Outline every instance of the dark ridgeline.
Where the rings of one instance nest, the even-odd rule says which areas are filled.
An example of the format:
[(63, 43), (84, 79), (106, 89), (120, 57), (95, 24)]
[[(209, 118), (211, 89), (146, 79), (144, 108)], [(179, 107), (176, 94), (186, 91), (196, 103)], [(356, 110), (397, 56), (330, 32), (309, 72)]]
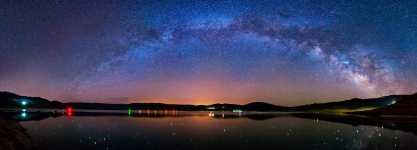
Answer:
[(0, 92), (0, 108), (14, 108), (19, 107), (21, 106), (20, 101), (23, 100), (27, 100), (28, 104), (29, 105), (34, 108), (64, 108), (64, 104), (58, 101), (52, 101), (39, 97), (34, 97), (22, 96), (9, 92)]
[(63, 103), (58, 101), (49, 101), (49, 100), (37, 97), (33, 97), (21, 96), (13, 93), (7, 92), (0, 92), (0, 108), (20, 108), (21, 106), (20, 101), (25, 100), (27, 101), (31, 108), (55, 108), (62, 109), (70, 106), (77, 109), (110, 110), (117, 110), (138, 109), (161, 110), (167, 110), (190, 111), (213, 110), (221, 110), (230, 111), (235, 110), (258, 111), (284, 111), (288, 110), (288, 107), (277, 106), (267, 103), (262, 102), (258, 102), (250, 103), (245, 105), (229, 104), (196, 105), (171, 104), (157, 103), (142, 103), (120, 104), (92, 103), (74, 102), (67, 103)]
[(413, 116), (417, 115), (417, 93), (410, 95), (393, 95), (376, 98), (366, 99), (362, 99), (354, 98), (354, 99), (337, 102), (333, 102), (317, 104), (312, 104), (294, 107), (290, 108), (294, 111), (309, 112), (340, 112), (352, 114), (369, 115), (379, 116), (384, 115), (406, 115)]
[(390, 107), (385, 107), (378, 109), (371, 110), (362, 112), (357, 112), (361, 114), (374, 115), (382, 115), (380, 114), (387, 115), (408, 115), (417, 116), (417, 92), (416, 94), (410, 95), (399, 95), (389, 96), (391, 97), (395, 100), (395, 104), (388, 106)]
[(120, 104), (90, 103), (62, 103), (58, 101), (51, 101), (38, 97), (21, 96), (10, 92), (0, 92), (0, 108), (20, 108), (21, 104), (19, 102), (22, 100), (27, 100), (31, 108), (55, 108), (62, 109), (70, 106), (76, 109), (110, 110), (125, 110), (129, 109), (156, 110), (166, 110), (189, 111), (219, 111), (217, 110), (231, 111), (235, 110), (242, 111), (263, 111), (268, 112), (272, 111), (293, 112), (337, 112), (352, 113), (370, 115), (417, 115), (417, 93), (412, 95), (394, 95), (377, 98), (367, 99), (354, 99), (337, 102), (333, 102), (317, 104), (313, 104), (293, 107), (278, 106), (263, 102), (255, 102), (244, 105), (232, 104), (224, 104), (200, 105), (165, 104), (163, 103), (142, 103)]

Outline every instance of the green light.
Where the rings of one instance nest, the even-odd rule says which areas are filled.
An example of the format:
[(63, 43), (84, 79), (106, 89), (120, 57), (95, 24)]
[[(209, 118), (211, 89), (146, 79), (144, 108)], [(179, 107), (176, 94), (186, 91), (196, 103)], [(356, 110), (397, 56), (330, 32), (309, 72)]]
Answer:
[(27, 104), (27, 101), (23, 100), (22, 102), (21, 100), (21, 105), (24, 106), (28, 105)]
[(21, 115), (22, 118), (26, 118), (27, 117), (27, 113), (26, 112), (22, 112)]
[(240, 113), (244, 112), (243, 111), (238, 109), (234, 109), (233, 112)]
[(133, 110), (130, 108), (128, 108), (128, 114), (130, 117), (133, 113)]

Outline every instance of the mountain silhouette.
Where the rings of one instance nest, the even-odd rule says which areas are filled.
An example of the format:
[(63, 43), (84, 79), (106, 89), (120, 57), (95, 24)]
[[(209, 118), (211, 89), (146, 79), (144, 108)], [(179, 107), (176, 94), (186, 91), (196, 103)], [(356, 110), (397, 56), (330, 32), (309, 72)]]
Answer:
[(294, 112), (305, 112), (328, 113), (351, 113), (367, 115), (417, 115), (417, 94), (407, 95), (393, 95), (376, 98), (362, 99), (355, 98), (353, 99), (336, 102), (313, 104), (291, 107), (279, 106), (264, 102), (254, 102), (243, 105), (235, 104), (223, 104), (219, 103), (210, 105), (193, 105), (175, 104), (153, 103), (141, 103), (119, 104), (93, 103), (74, 102), (68, 103), (64, 103), (57, 101), (52, 101), (39, 97), (21, 96), (17, 94), (9, 92), (0, 92), (0, 108), (17, 108), (21, 107), (21, 101), (28, 101), (28, 107), (35, 108), (56, 108), (60, 109), (68, 107), (72, 107), (76, 109), (114, 110), (140, 109), (143, 110), (168, 110), (191, 111), (220, 111), (218, 110), (227, 111), (237, 110), (242, 111), (271, 111)]

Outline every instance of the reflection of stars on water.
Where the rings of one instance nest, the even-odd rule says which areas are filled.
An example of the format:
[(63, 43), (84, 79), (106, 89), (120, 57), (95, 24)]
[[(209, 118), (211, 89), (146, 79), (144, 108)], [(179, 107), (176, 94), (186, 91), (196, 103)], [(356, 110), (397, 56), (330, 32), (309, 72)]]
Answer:
[(292, 129), (288, 129), (286, 133), (286, 136), (291, 136), (293, 134), (293, 130)]

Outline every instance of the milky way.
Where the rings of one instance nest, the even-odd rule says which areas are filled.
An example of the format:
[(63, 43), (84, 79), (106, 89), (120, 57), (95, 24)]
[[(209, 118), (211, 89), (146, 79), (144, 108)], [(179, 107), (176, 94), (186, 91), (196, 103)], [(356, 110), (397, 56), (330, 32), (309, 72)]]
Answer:
[(357, 97), (367, 98), (393, 94), (409, 94), (417, 91), (417, 6), (417, 1), (371, 1), (361, 2), (339, 1), (160, 1), (53, 1), (47, 0), (30, 2), (2, 1), (0, 8), (1, 31), (0, 40), (0, 89), (28, 95), (39, 96), (66, 101), (87, 101), (124, 103), (129, 102), (157, 102), (202, 104), (222, 102), (235, 103), (245, 103), (253, 101), (264, 101), (282, 105), (295, 105), (308, 103), (329, 101)]

